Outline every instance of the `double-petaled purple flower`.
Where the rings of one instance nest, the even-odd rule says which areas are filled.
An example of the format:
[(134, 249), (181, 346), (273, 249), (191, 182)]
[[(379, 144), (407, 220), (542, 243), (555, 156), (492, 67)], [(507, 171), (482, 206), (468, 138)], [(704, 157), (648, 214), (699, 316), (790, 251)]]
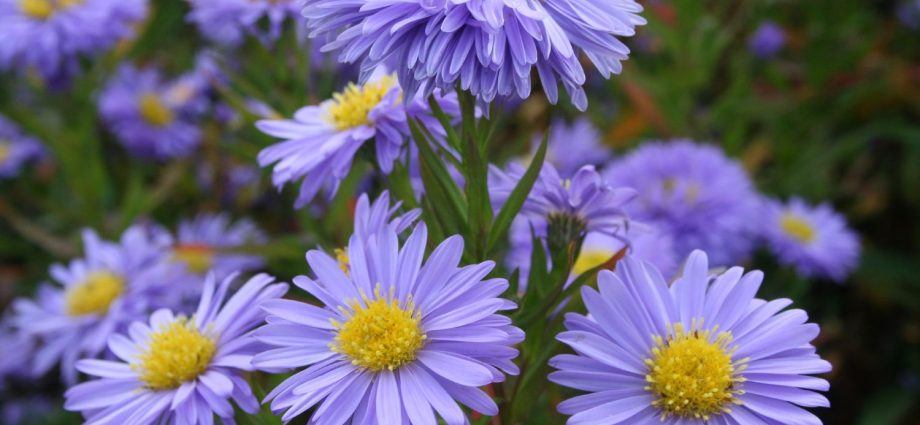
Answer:
[(339, 60), (349, 62), (362, 61), (362, 68), (368, 70), (382, 64), (396, 70), (400, 83), (411, 97), (417, 93), (428, 94), (438, 88), (449, 92), (458, 85), (486, 103), (504, 96), (530, 97), (531, 75), (535, 68), (550, 102), (556, 102), (560, 83), (567, 90), (574, 104), (582, 110), (588, 105), (583, 87), (586, 74), (578, 58), (583, 53), (605, 77), (622, 70), (621, 61), (627, 59), (629, 50), (617, 37), (634, 35), (636, 26), (646, 23), (638, 14), (643, 8), (633, 0), (599, 2), (580, 0), (478, 0), (462, 1), (400, 0), (307, 0), (303, 13), (313, 36), (332, 35), (337, 38), (325, 46), (325, 50), (340, 50)]

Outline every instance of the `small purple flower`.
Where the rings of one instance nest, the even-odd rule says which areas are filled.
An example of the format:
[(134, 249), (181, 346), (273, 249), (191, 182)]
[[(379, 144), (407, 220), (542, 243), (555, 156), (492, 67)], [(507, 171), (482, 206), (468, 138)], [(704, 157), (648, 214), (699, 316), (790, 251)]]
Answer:
[[(612, 152), (602, 144), (602, 139), (599, 132), (587, 117), (581, 117), (569, 124), (561, 120), (554, 121), (550, 127), (547, 143), (546, 161), (554, 166), (558, 171), (560, 175), (568, 177), (572, 176), (584, 165), (600, 166), (608, 161), (612, 157)], [(543, 135), (533, 138), (531, 156), (537, 150)]]
[(858, 264), (860, 253), (860, 245), (858, 237), (848, 226), (844, 217), (825, 204), (813, 207), (800, 199), (794, 198), (784, 204), (775, 200), (765, 200), (762, 232), (771, 250), (783, 264), (794, 266), (798, 273), (805, 277), (817, 277), (830, 279), (837, 282), (842, 282)]
[(19, 174), (23, 166), (30, 161), (36, 160), (44, 155), (45, 151), (43, 145), (36, 139), (22, 133), (20, 128), (0, 114), (0, 178), (14, 178)]
[[(350, 171), (353, 159), (359, 149), (368, 141), (373, 139), (378, 164), (383, 173), (388, 174), (392, 169), (394, 161), (402, 155), (410, 133), (408, 122), (409, 117), (420, 119), (424, 127), (431, 129), (437, 134), (443, 133), (442, 125), (430, 114), (427, 99), (418, 99), (405, 103), (405, 97), (393, 76), (382, 76), (361, 86), (351, 84), (344, 90), (317, 106), (307, 106), (297, 111), (292, 120), (263, 120), (256, 123), (262, 132), (285, 140), (262, 150), (257, 157), (262, 168), (274, 164), (272, 179), (279, 189), (286, 183), (303, 180), (295, 207), (302, 208), (310, 202), (324, 185), (329, 185), (328, 194), (334, 195), (340, 183)], [(452, 116), (459, 116), (459, 106), (454, 93), (438, 98), (442, 109)]]
[(757, 57), (763, 59), (767, 59), (772, 57), (782, 49), (786, 41), (786, 35), (783, 29), (774, 23), (769, 21), (761, 24), (750, 38), (748, 42), (748, 49)]
[(179, 225), (172, 257), (186, 266), (187, 270), (201, 277), (209, 272), (214, 274), (216, 279), (221, 280), (233, 272), (246, 272), (258, 269), (264, 265), (264, 261), (260, 256), (235, 252), (233, 251), (249, 244), (265, 243), (266, 237), (249, 219), (241, 219), (235, 222), (226, 214), (201, 214), (190, 220), (184, 220)]
[[(290, 18), (298, 21), (298, 26), (303, 25), (303, 19), (300, 13), (301, 6), (297, 0), (189, 0), (191, 10), (187, 19), (196, 24), (201, 34), (207, 39), (217, 43), (234, 47), (240, 45), (247, 34), (254, 36), (264, 43), (269, 43), (277, 40), (281, 33), (283, 25), (286, 19)], [(268, 29), (261, 29), (259, 22), (265, 18), (268, 22)]]
[(486, 415), (498, 414), (496, 403), (478, 387), (504, 380), (504, 373), (519, 373), (512, 360), (519, 354), (511, 346), (523, 340), (523, 333), (498, 311), (515, 308), (512, 302), (498, 298), (508, 287), (506, 279), (486, 278), (495, 264), (488, 262), (462, 267), (458, 265), (463, 251), (463, 239), (457, 235), (446, 239), (423, 261), (428, 233), (424, 224), (419, 224), (403, 244), (399, 243), (396, 231), (391, 225), (366, 240), (353, 236), (346, 252), (351, 261), (350, 273), (345, 273), (327, 253), (315, 250), (307, 253), (307, 261), (318, 278), (296, 277), (294, 283), (320, 300), (321, 307), (297, 301), (279, 300), (265, 303), (268, 324), (255, 332), (257, 338), (274, 348), (258, 354), (252, 363), (261, 368), (304, 368), (280, 384), (267, 397), (274, 412), (281, 413), (286, 422), (313, 408), (311, 423), (332, 424), (350, 423), (413, 424), (435, 425), (439, 415), (447, 425), (464, 425), (469, 420), (455, 401)]
[(905, 26), (914, 31), (920, 30), (920, 0), (907, 0), (898, 5), (896, 13), (898, 18)]
[(797, 309), (779, 312), (792, 303), (786, 299), (766, 301), (755, 297), (764, 276), (758, 271), (746, 273), (738, 266), (717, 275), (711, 275), (706, 254), (695, 250), (683, 266), (682, 275), (670, 286), (653, 265), (627, 258), (617, 264), (616, 272), (602, 271), (598, 277), (598, 290), (583, 286), (582, 294), (588, 313), (566, 315), (566, 330), (556, 337), (576, 352), (555, 356), (549, 364), (559, 370), (548, 375), (551, 382), (590, 393), (565, 400), (557, 406), (560, 413), (571, 415), (568, 425), (595, 423), (610, 424), (761, 424), (769, 423), (821, 425), (821, 420), (803, 408), (829, 407), (827, 399), (816, 391), (825, 391), (830, 387), (826, 380), (810, 376), (831, 371), (831, 364), (820, 358), (811, 342), (819, 333), (819, 326), (807, 322), (807, 313)]
[(633, 0), (606, 2), (574, 0), (538, 1), (492, 0), (459, 1), (307, 0), (303, 12), (312, 36), (331, 36), (337, 38), (323, 47), (325, 51), (340, 50), (339, 60), (351, 63), (361, 61), (364, 70), (383, 65), (395, 70), (401, 85), (412, 98), (416, 93), (429, 94), (436, 89), (452, 92), (457, 86), (470, 91), (482, 102), (490, 102), (499, 97), (530, 97), (531, 76), (535, 68), (549, 100), (556, 103), (560, 84), (566, 89), (574, 105), (583, 110), (587, 105), (587, 97), (582, 87), (585, 81), (585, 72), (579, 60), (583, 53), (605, 78), (622, 70), (621, 61), (628, 59), (629, 49), (616, 37), (633, 36), (636, 26), (646, 24), (639, 14), (643, 8)]
[(74, 364), (80, 358), (100, 356), (105, 349), (106, 341), (111, 334), (123, 330), (128, 323), (145, 315), (159, 303), (171, 299), (168, 284), (181, 277), (183, 271), (168, 259), (169, 237), (158, 230), (136, 225), (125, 231), (119, 243), (103, 241), (91, 230), (84, 231), (85, 257), (73, 261), (68, 265), (52, 265), (49, 272), (58, 285), (46, 284), (40, 287), (35, 300), (19, 299), (14, 302), (11, 323), (25, 336), (38, 339), (40, 343), (29, 366), (32, 372), (41, 375), (60, 362), (62, 377), (66, 383), (75, 383), (77, 374)]
[(747, 174), (740, 163), (727, 157), (718, 147), (694, 143), (688, 140), (675, 140), (668, 142), (646, 142), (632, 153), (609, 164), (604, 174), (612, 184), (631, 187), (639, 191), (637, 199), (625, 207), (631, 218), (653, 226), (663, 233), (668, 233), (675, 244), (676, 255), (681, 259), (696, 249), (705, 250), (715, 265), (729, 265), (745, 259), (753, 248), (756, 231), (755, 226), (757, 195)]
[(237, 276), (231, 275), (217, 285), (213, 276), (206, 278), (204, 293), (194, 315), (190, 317), (175, 314), (168, 309), (158, 310), (149, 317), (149, 325), (141, 321), (132, 322), (127, 333), (118, 333), (109, 338), (108, 343), (117, 360), (84, 359), (77, 362), (77, 370), (99, 378), (74, 386), (66, 392), (65, 409), (82, 412), (87, 424), (129, 424), (136, 425), (169, 424), (212, 424), (214, 415), (220, 417), (223, 423), (233, 423), (234, 409), (231, 400), (243, 411), (250, 414), (258, 413), (259, 405), (243, 372), (254, 370), (250, 359), (263, 347), (252, 335), (251, 330), (264, 322), (265, 314), (258, 305), (282, 297), (289, 287), (284, 283), (273, 283), (275, 278), (262, 274), (250, 279), (224, 304), (229, 287)]
[[(609, 185), (595, 170), (593, 166), (583, 166), (569, 179), (563, 179), (551, 164), (544, 164), (543, 168), (522, 208), (522, 213), (535, 223), (551, 222), (558, 219), (571, 221), (577, 233), (597, 232), (613, 236), (621, 236), (626, 232), (629, 221), (624, 209), (625, 205), (636, 197), (636, 192), (629, 188), (616, 188)], [(493, 166), (490, 170), (490, 190), (493, 206), (496, 211), (500, 209), (524, 174), (524, 168), (518, 164), (510, 164), (505, 171)], [(535, 224), (535, 228), (540, 228), (543, 224)]]
[(77, 69), (79, 56), (96, 54), (111, 47), (121, 40), (134, 34), (134, 26), (146, 16), (147, 0), (0, 0), (0, 25), (3, 29), (0, 38), (0, 69), (15, 69), (22, 72), (35, 71), (46, 80), (66, 80)]
[(110, 130), (132, 155), (142, 158), (164, 159), (188, 156), (199, 146), (201, 137), (199, 123), (202, 114), (208, 105), (204, 94), (209, 86), (207, 74), (194, 71), (172, 81), (164, 81), (158, 69), (138, 69), (131, 65), (123, 65), (105, 87), (99, 97), (100, 114)]
[(354, 225), (354, 236), (362, 240), (367, 240), (372, 236), (381, 232), (385, 229), (392, 229), (397, 234), (401, 234), (416, 222), (421, 215), (421, 209), (413, 209), (402, 214), (396, 215), (403, 203), (399, 202), (391, 203), (389, 192), (385, 191), (371, 203), (367, 194), (363, 193), (356, 202)]

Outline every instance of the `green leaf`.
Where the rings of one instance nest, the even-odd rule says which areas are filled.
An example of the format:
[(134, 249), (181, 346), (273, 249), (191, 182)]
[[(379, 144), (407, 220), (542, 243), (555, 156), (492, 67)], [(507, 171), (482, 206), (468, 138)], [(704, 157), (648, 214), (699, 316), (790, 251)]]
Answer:
[(520, 181), (514, 189), (508, 199), (502, 207), (493, 224), (487, 240), (486, 251), (487, 257), (492, 255), (499, 241), (504, 240), (512, 222), (519, 212), (530, 193), (537, 178), (542, 168), (545, 158), (547, 146), (547, 140), (549, 132), (547, 131), (544, 135), (531, 163)]
[(412, 134), (418, 148), (421, 172), (425, 190), (425, 197), (429, 199), (437, 215), (441, 220), (445, 232), (451, 233), (455, 231), (462, 234), (467, 234), (468, 225), (466, 213), (467, 209), (466, 201), (456, 183), (448, 172), (443, 160), (435, 152), (430, 142), (431, 137), (429, 132), (426, 136), (425, 130), (416, 119), (410, 119), (409, 123)]

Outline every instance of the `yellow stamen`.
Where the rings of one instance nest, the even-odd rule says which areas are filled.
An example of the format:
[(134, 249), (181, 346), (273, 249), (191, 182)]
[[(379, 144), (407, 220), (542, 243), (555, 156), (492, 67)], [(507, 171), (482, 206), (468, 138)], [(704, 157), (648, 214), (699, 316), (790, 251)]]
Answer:
[(57, 11), (66, 9), (75, 5), (81, 4), (84, 0), (20, 0), (19, 5), (22, 12), (26, 15), (33, 18), (43, 20), (47, 19)]
[(615, 252), (604, 250), (585, 250), (581, 251), (572, 268), (572, 274), (579, 275), (605, 263), (615, 254)]
[(728, 332), (718, 332), (718, 326), (703, 331), (702, 321), (693, 320), (689, 332), (685, 331), (683, 324), (677, 323), (669, 328), (667, 339), (653, 334), (654, 344), (651, 357), (644, 361), (648, 368), (646, 390), (651, 392), (655, 399), (651, 404), (660, 410), (662, 421), (673, 415), (689, 419), (693, 418), (708, 421), (711, 416), (730, 412), (730, 405), (742, 403), (736, 396), (744, 394), (740, 387), (745, 380), (740, 374), (746, 367), (747, 359), (732, 363), (732, 356), (737, 347), (731, 347), (732, 335)]
[(76, 316), (91, 314), (104, 314), (108, 312), (110, 306), (124, 291), (124, 281), (122, 277), (109, 271), (97, 271), (87, 275), (84, 281), (69, 289), (66, 295), (66, 308), (69, 315)]
[(202, 244), (183, 244), (175, 247), (173, 251), (173, 259), (180, 262), (185, 263), (189, 271), (199, 274), (204, 274), (212, 268), (215, 256), (215, 252), (210, 246)]
[(801, 242), (807, 244), (815, 240), (816, 234), (815, 229), (808, 221), (801, 217), (792, 213), (787, 212), (782, 214), (780, 221), (780, 226), (784, 232)]
[(378, 105), (384, 97), (396, 83), (395, 78), (391, 76), (386, 76), (377, 81), (364, 84), (360, 87), (352, 83), (347, 86), (342, 92), (333, 95), (334, 102), (328, 107), (326, 119), (339, 130), (347, 129), (370, 124), (368, 115), (372, 109)]
[(345, 274), (347, 277), (350, 273), (350, 261), (346, 251), (340, 248), (336, 248), (334, 252), (340, 268)]
[(161, 98), (155, 94), (151, 93), (146, 93), (141, 95), (138, 104), (139, 111), (142, 118), (151, 125), (162, 127), (169, 125), (174, 119), (172, 111), (166, 107)]
[(180, 316), (176, 321), (164, 326), (150, 335), (150, 341), (144, 352), (139, 357), (139, 363), (132, 363), (131, 367), (140, 373), (140, 379), (148, 389), (158, 390), (173, 389), (184, 383), (195, 379), (207, 370), (211, 360), (216, 350), (216, 344), (214, 339), (204, 335), (198, 330), (193, 321)]
[(375, 371), (386, 369), (393, 370), (415, 359), (417, 351), (423, 346), (426, 337), (420, 326), (421, 312), (417, 311), (411, 297), (401, 308), (400, 301), (394, 297), (395, 289), (391, 288), (388, 296), (382, 295), (381, 285), (377, 284), (374, 293), (374, 301), (362, 294), (363, 304), (356, 300), (350, 304), (351, 312), (344, 308), (339, 309), (348, 317), (343, 323), (332, 321), (338, 333), (330, 347), (333, 351), (343, 354), (351, 359), (353, 364)]

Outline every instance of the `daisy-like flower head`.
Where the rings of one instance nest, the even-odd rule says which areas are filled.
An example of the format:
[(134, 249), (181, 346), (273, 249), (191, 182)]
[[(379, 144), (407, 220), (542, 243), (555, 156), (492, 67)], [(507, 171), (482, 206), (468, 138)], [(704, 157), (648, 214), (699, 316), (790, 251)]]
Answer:
[(230, 286), (237, 276), (231, 275), (217, 285), (212, 274), (207, 277), (203, 296), (194, 315), (190, 317), (175, 314), (167, 309), (158, 310), (150, 316), (149, 325), (141, 321), (132, 322), (126, 334), (114, 334), (107, 343), (118, 360), (85, 359), (78, 362), (77, 367), (81, 372), (101, 378), (80, 384), (67, 391), (65, 409), (82, 412), (88, 424), (210, 424), (216, 414), (225, 423), (233, 423), (234, 411), (230, 399), (242, 410), (251, 414), (258, 412), (259, 404), (242, 373), (254, 370), (251, 363), (254, 353), (261, 349), (261, 344), (252, 337), (252, 330), (264, 321), (265, 315), (258, 306), (262, 303), (282, 297), (289, 287), (284, 283), (274, 283), (274, 277), (261, 274), (250, 279), (223, 304)]
[[(410, 133), (408, 122), (409, 117), (420, 119), (424, 127), (443, 133), (442, 125), (429, 113), (427, 99), (415, 99), (408, 103), (394, 77), (382, 76), (362, 85), (351, 84), (341, 92), (317, 106), (307, 106), (297, 111), (292, 120), (263, 120), (256, 123), (261, 132), (286, 140), (261, 150), (258, 156), (259, 164), (264, 167), (274, 164), (272, 180), (279, 188), (286, 183), (303, 180), (295, 206), (300, 209), (313, 199), (323, 185), (330, 185), (330, 196), (336, 192), (339, 184), (349, 171), (356, 153), (368, 140), (373, 139), (378, 164), (384, 173), (390, 173), (394, 162), (403, 152), (403, 147)], [(439, 105), (448, 114), (459, 117), (459, 106), (454, 93), (446, 96), (438, 96)]]
[[(543, 168), (522, 208), (522, 213), (530, 219), (536, 229), (546, 229), (547, 233), (554, 233), (554, 228), (565, 230), (567, 240), (573, 240), (590, 232), (598, 232), (612, 236), (622, 236), (627, 230), (629, 221), (623, 207), (636, 197), (636, 191), (629, 188), (615, 188), (609, 185), (595, 170), (593, 166), (583, 166), (569, 179), (563, 179), (551, 164), (544, 164)], [(504, 171), (494, 166), (490, 168), (490, 192), (495, 210), (500, 209), (524, 174), (525, 170), (521, 165), (512, 163)]]
[(0, 69), (16, 69), (22, 71), (34, 71), (47, 80), (65, 79), (76, 69), (78, 56), (92, 54), (109, 48), (122, 39), (134, 33), (133, 26), (145, 17), (147, 0), (0, 0), (0, 21), (3, 27), (3, 35), (0, 39)]
[(706, 254), (695, 250), (684, 265), (682, 275), (669, 287), (659, 272), (650, 264), (627, 258), (617, 264), (616, 272), (602, 271), (598, 279), (599, 291), (585, 286), (582, 293), (589, 315), (569, 314), (566, 318), (567, 330), (556, 337), (577, 353), (557, 355), (549, 363), (558, 370), (548, 376), (552, 382), (591, 393), (566, 400), (558, 406), (559, 412), (570, 415), (569, 424), (764, 424), (771, 423), (820, 425), (820, 420), (802, 407), (828, 407), (827, 398), (813, 391), (828, 390), (828, 381), (807, 375), (828, 372), (832, 366), (820, 358), (810, 343), (819, 333), (818, 325), (807, 323), (807, 313), (796, 309), (780, 312), (792, 302), (787, 299), (767, 301), (754, 298), (764, 276), (758, 270), (744, 274), (742, 268), (734, 267), (719, 275), (710, 276)]
[(220, 280), (232, 273), (238, 271), (242, 272), (255, 270), (263, 266), (264, 262), (260, 256), (232, 252), (232, 250), (248, 244), (265, 242), (265, 236), (251, 220), (243, 219), (233, 222), (227, 214), (201, 214), (191, 220), (182, 221), (178, 227), (176, 244), (173, 249), (173, 259), (182, 262), (190, 272), (202, 276), (209, 272), (214, 273), (216, 279)]
[[(560, 120), (554, 121), (550, 127), (547, 143), (546, 161), (554, 166), (562, 176), (571, 177), (584, 165), (600, 166), (608, 161), (612, 155), (610, 150), (602, 144), (600, 133), (587, 117), (581, 117), (570, 124)], [(535, 153), (539, 146), (542, 136), (538, 136), (533, 139), (531, 155)]]
[(504, 380), (503, 373), (517, 374), (518, 370), (512, 361), (518, 352), (510, 346), (523, 340), (523, 333), (498, 311), (515, 308), (512, 302), (497, 297), (509, 286), (505, 279), (485, 279), (495, 264), (489, 262), (459, 267), (464, 242), (458, 235), (447, 239), (423, 261), (427, 237), (426, 227), (420, 223), (402, 245), (392, 225), (365, 240), (353, 235), (347, 249), (351, 273), (344, 273), (333, 258), (318, 250), (307, 252), (307, 261), (318, 278), (296, 277), (294, 283), (317, 298), (323, 306), (316, 306), (297, 301), (279, 300), (265, 303), (268, 325), (256, 331), (256, 337), (274, 348), (256, 356), (253, 363), (260, 368), (304, 368), (279, 385), (267, 397), (274, 412), (284, 412), (282, 419), (287, 422), (314, 407), (310, 424), (372, 423), (437, 425), (436, 414), (450, 425), (469, 423), (456, 401), (484, 414), (493, 415), (499, 411), (492, 399), (477, 387)]
[(164, 81), (159, 71), (153, 68), (139, 69), (131, 65), (122, 65), (115, 76), (107, 83), (99, 98), (100, 114), (110, 130), (131, 154), (141, 158), (164, 159), (188, 156), (200, 144), (201, 134), (199, 123), (202, 114), (207, 107), (205, 92), (208, 86), (206, 76), (193, 71), (173, 81)]
[(522, 99), (530, 96), (531, 74), (535, 67), (550, 102), (557, 102), (559, 83), (565, 87), (576, 106), (585, 110), (588, 100), (582, 87), (586, 76), (578, 57), (583, 53), (605, 78), (622, 70), (621, 61), (627, 59), (629, 50), (617, 37), (633, 35), (637, 26), (646, 22), (638, 14), (643, 8), (633, 0), (598, 2), (583, 0), (563, 0), (548, 2), (529, 0), (424, 1), (416, 0), (396, 2), (376, 0), (307, 0), (303, 13), (313, 36), (324, 34), (336, 35), (336, 39), (325, 46), (326, 50), (340, 49), (340, 60), (350, 62), (361, 60), (365, 70), (383, 64), (397, 70), (400, 82), (408, 93), (429, 93), (434, 89), (453, 90), (457, 84), (483, 101), (490, 102), (495, 98), (515, 95)]
[[(301, 8), (298, 1), (292, 0), (189, 0), (191, 10), (187, 19), (196, 24), (201, 34), (210, 41), (229, 46), (239, 46), (248, 33), (267, 43), (274, 41), (280, 36), (284, 21), (289, 17), (299, 21), (303, 20), (299, 12)], [(267, 30), (260, 28), (259, 21), (267, 18), (268, 24)]]
[(762, 232), (771, 250), (784, 265), (794, 266), (801, 276), (826, 278), (838, 282), (843, 281), (856, 266), (860, 255), (860, 245), (858, 237), (848, 226), (844, 217), (837, 213), (828, 205), (811, 206), (801, 199), (794, 198), (785, 204), (775, 200), (765, 200), (764, 215), (762, 222)]
[(104, 352), (107, 338), (114, 332), (121, 330), (132, 321), (145, 316), (149, 309), (169, 298), (169, 283), (181, 276), (183, 270), (168, 260), (169, 237), (140, 225), (129, 228), (118, 243), (103, 241), (93, 231), (84, 231), (84, 257), (73, 261), (67, 265), (53, 265), (49, 272), (58, 285), (46, 284), (39, 288), (35, 300), (21, 299), (14, 302), (12, 322), (23, 334), (40, 340), (41, 344), (37, 349), (31, 367), (34, 374), (43, 374), (60, 362), (62, 375), (66, 383), (76, 382), (76, 371), (73, 366), (77, 359), (98, 356)]
[(637, 199), (625, 207), (631, 218), (653, 225), (661, 231), (670, 233), (679, 259), (696, 249), (705, 250), (713, 264), (721, 266), (730, 265), (747, 258), (753, 248), (756, 231), (755, 227), (758, 197), (746, 172), (739, 162), (729, 158), (717, 147), (694, 143), (688, 140), (675, 140), (668, 142), (643, 143), (636, 151), (611, 163), (605, 170), (604, 175), (611, 184), (632, 187), (638, 191)]
[(0, 178), (12, 178), (17, 176), (22, 168), (27, 162), (32, 161), (44, 155), (45, 151), (42, 144), (36, 139), (22, 133), (20, 129), (12, 122), (0, 115)]

